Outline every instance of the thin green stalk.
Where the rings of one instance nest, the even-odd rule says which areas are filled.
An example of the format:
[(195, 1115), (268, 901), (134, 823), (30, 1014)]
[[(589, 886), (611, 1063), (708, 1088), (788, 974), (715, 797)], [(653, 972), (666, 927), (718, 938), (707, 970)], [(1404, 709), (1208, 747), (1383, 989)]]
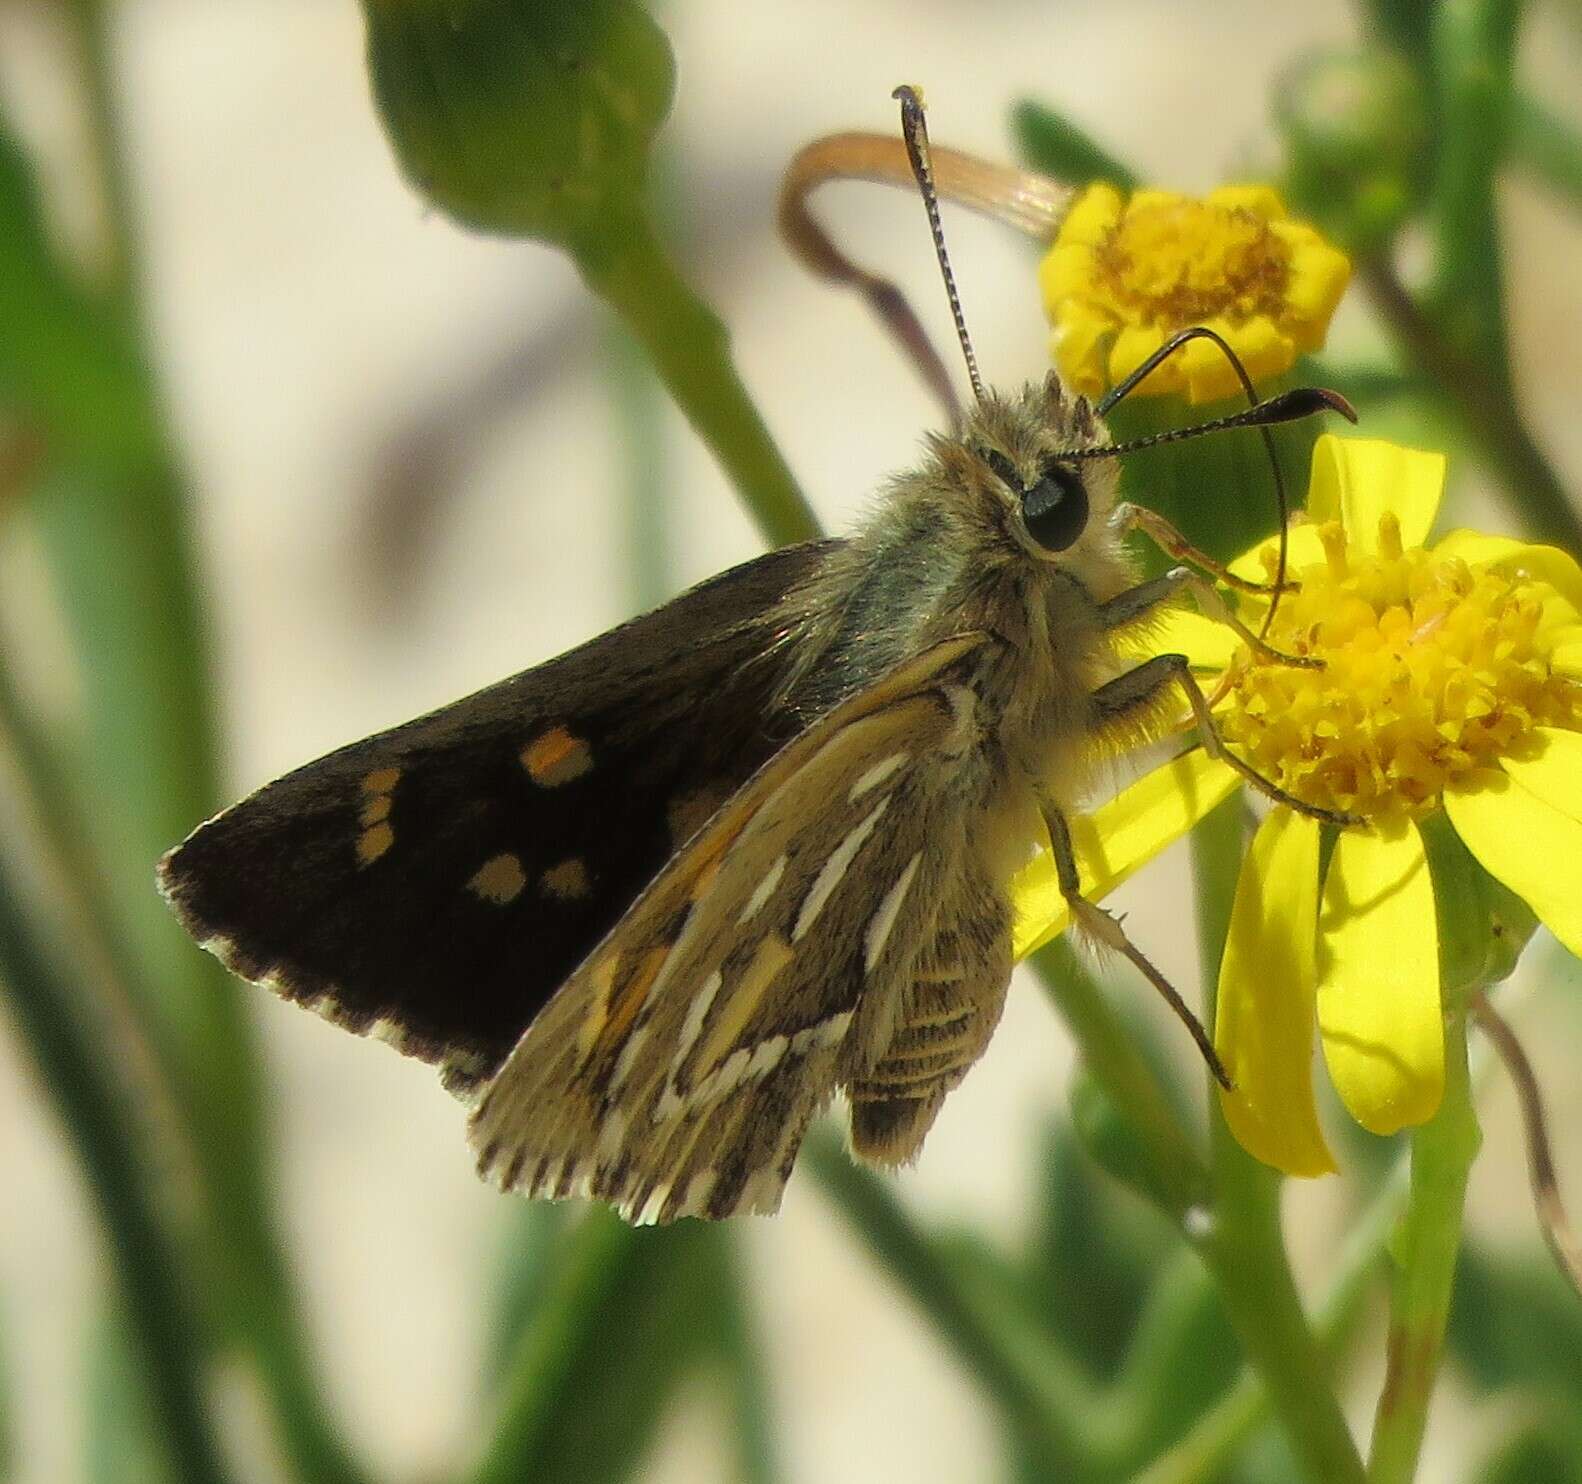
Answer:
[(776, 546), (810, 538), (818, 533), (817, 520), (741, 382), (729, 357), (728, 333), (720, 320), (679, 275), (646, 219), (634, 218), (621, 231), (610, 230), (577, 252), (576, 260), (588, 285), (615, 309), (646, 351), (676, 403), (719, 460), (767, 541)]
[[(1251, 1363), (1260, 1374), (1276, 1414), (1307, 1477), (1316, 1484), (1363, 1484), (1363, 1466), (1331, 1383), (1327, 1360), (1308, 1323), (1289, 1264), (1280, 1221), (1280, 1178), (1241, 1149), (1223, 1119), (1215, 1086), (1209, 1086), (1212, 1165), (1215, 1177), (1215, 1206), (1207, 1223), (1186, 1228), (1215, 1277), (1228, 1316)], [(1243, 850), (1242, 801), (1236, 794), (1206, 818), (1193, 835), (1200, 947), (1206, 984), (1216, 984)]]
[(150, 1174), (130, 1132), (139, 1121), (126, 1110), (106, 1071), (106, 1062), (83, 1027), (81, 1010), (31, 932), (8, 872), (0, 863), (0, 983), (26, 1049), (83, 1168), (86, 1187), (115, 1258), (114, 1271), (124, 1296), (131, 1338), (169, 1458), (172, 1477), (199, 1484), (228, 1478), (220, 1445), (203, 1399), (204, 1338), (184, 1277), (187, 1266), (146, 1195)]
[(1518, 0), (1444, 0), (1434, 9), (1431, 27), (1431, 58), (1434, 77), (1437, 129), (1436, 166), (1427, 207), (1435, 254), (1428, 300), (1440, 330), (1463, 354), (1479, 359), (1496, 384), (1509, 384), (1499, 228), (1494, 198), (1495, 179), (1504, 159), (1511, 104), (1515, 45), (1521, 6)]
[(1465, 1195), (1470, 1168), (1481, 1141), (1469, 1078), (1464, 1015), (1447, 1016), (1445, 1048), (1445, 1092), (1437, 1115), (1413, 1133), (1411, 1148), (1411, 1186), (1406, 1210), (1390, 1251), (1393, 1259), (1386, 1378), (1375, 1417), (1368, 1473), (1369, 1484), (1410, 1484), (1415, 1474), (1442, 1350), (1461, 1238)]
[(1178, 1225), (1189, 1211), (1205, 1204), (1211, 1187), (1207, 1167), (1153, 1068), (1091, 974), (1062, 937), (1035, 955), (1031, 962), (1077, 1044), (1084, 1065), (1129, 1122), (1148, 1167), (1148, 1193)]

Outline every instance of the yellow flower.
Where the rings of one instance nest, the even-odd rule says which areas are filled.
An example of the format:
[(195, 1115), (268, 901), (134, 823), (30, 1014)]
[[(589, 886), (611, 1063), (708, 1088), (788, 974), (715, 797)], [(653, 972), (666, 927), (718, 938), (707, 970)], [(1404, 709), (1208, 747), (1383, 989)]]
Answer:
[[(1040, 267), (1040, 283), (1053, 334), (1051, 352), (1065, 380), (1079, 392), (1095, 397), (1123, 379), (1175, 332), (1197, 324), (1214, 329), (1232, 345), (1256, 381), (1289, 370), (1299, 353), (1320, 347), (1350, 273), (1349, 260), (1308, 225), (1291, 220), (1275, 191), (1256, 185), (1221, 187), (1202, 201), (1161, 190), (1137, 190), (1127, 199), (1113, 186), (1097, 183), (1078, 196)], [(1212, 343), (1198, 340), (1153, 372), (1137, 390), (1150, 395), (1183, 390), (1194, 403), (1232, 396), (1241, 389), (1230, 367)]]
[[(1236, 1087), (1221, 1098), (1229, 1125), (1250, 1153), (1292, 1174), (1315, 1175), (1335, 1168), (1317, 1119), (1310, 1071), (1315, 1020), (1331, 1081), (1353, 1117), (1378, 1134), (1430, 1118), (1442, 1097), (1444, 1059), (1436, 903), (1419, 823), (1441, 810), (1484, 870), (1522, 898), (1569, 951), (1582, 955), (1582, 567), (1560, 550), (1462, 530), (1425, 546), (1442, 491), (1444, 458), (1384, 443), (1324, 436), (1315, 447), (1307, 522), (1291, 529), (1291, 572), (1301, 589), (1283, 594), (1267, 639), (1279, 651), (1322, 659), (1323, 669), (1295, 668), (1252, 654), (1230, 630), (1185, 610), (1171, 614), (1149, 647), (1185, 653), (1218, 703), (1220, 734), (1239, 756), (1300, 800), (1364, 817), (1365, 825), (1340, 830), (1321, 879), (1321, 826), (1287, 807), (1274, 806), (1259, 827), (1240, 876), (1220, 979), (1215, 1043)], [(1237, 775), (1199, 753), (1173, 763), (1174, 780), (1153, 773), (1098, 812), (1082, 840), (1085, 882), (1104, 892), (1235, 788)], [(1018, 880), (1018, 946), (1029, 951), (1066, 926), (1050, 864), (1041, 857)], [(1273, 571), (1272, 540), (1232, 564), (1240, 575), (1265, 580)], [(1242, 614), (1256, 631), (1266, 600), (1256, 600)]]

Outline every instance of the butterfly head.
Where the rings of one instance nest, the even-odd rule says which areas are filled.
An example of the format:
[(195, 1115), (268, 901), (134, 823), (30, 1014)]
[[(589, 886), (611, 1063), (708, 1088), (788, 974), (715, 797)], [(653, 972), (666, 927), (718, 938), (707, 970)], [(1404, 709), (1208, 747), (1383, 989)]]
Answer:
[(969, 413), (952, 471), (965, 491), (1023, 556), (1067, 567), (1079, 562), (1097, 542), (1108, 550), (1112, 541), (1109, 518), (1117, 500), (1117, 463), (1114, 459), (1071, 456), (1107, 443), (1107, 430), (1086, 398), (1069, 394), (1053, 372), (1043, 382), (1029, 385), (1018, 398), (1006, 398), (990, 393)]

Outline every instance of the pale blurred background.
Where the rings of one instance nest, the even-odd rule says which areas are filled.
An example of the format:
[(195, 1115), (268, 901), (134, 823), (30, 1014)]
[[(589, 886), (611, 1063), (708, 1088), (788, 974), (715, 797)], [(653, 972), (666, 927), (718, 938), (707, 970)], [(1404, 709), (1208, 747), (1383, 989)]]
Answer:
[[(361, 14), (348, 0), (147, 0), (125, 8), (120, 63), (165, 385), (195, 481), (235, 795), (323, 751), (546, 658), (631, 613), (633, 591), (607, 318), (554, 252), (469, 236), (423, 206), (400, 180), (366, 95)], [(1266, 157), (1269, 80), (1298, 52), (1351, 39), (1354, 16), (1340, 0), (956, 4), (922, 0), (760, 6), (681, 0), (658, 11), (678, 54), (678, 93), (662, 147), (677, 259), (730, 325), (742, 375), (825, 522), (839, 530), (913, 453), (937, 411), (859, 304), (806, 277), (774, 237), (778, 172), (801, 143), (840, 127), (893, 128), (895, 83), (925, 86), (935, 139), (1009, 159), (1008, 107), (1023, 95), (1056, 103), (1157, 183), (1203, 190)], [(375, 1468), (393, 1480), (433, 1476), (469, 1449), (485, 1272), (497, 1256), (502, 1200), (474, 1181), (459, 1108), (426, 1069), (258, 993), (289, 1241), (338, 1412)], [(996, 1471), (993, 1423), (977, 1392), (857, 1248), (804, 1175), (793, 1179), (781, 1218), (748, 1224), (748, 1252), (789, 1472), (797, 1481), (978, 1479)], [(7, 1350), (23, 1484), (49, 1484), (75, 1474), (82, 1345), (105, 1281), (75, 1168), (11, 1041), (0, 1035), (0, 1344)], [(998, 1232), (1025, 1222), (1036, 1135), (1063, 1100), (1070, 1044), (1041, 994), (1021, 986), (989, 1053), (948, 1105), (917, 1169), (900, 1178), (908, 1202)], [(1573, 227), (1535, 191), (1515, 186), (1506, 203), (1517, 372), (1533, 427), (1573, 488), (1581, 471), (1582, 261)], [(407, 571), (390, 564), (388, 486), (374, 477), (392, 442), (510, 358), (527, 389), (450, 468)], [(946, 224), (985, 376), (1006, 383), (1038, 374), (1048, 361), (1028, 247), (1005, 231), (951, 212)], [(672, 590), (754, 553), (757, 539), (720, 472), (676, 414), (662, 411)], [(2, 82), (59, 190), (61, 231), (83, 232), (85, 204), (73, 192), (83, 146), (60, 95), (49, 6), (0, 8)], [(861, 261), (896, 274), (937, 334), (949, 333), (920, 206), (900, 193), (843, 185), (818, 202)], [(1477, 1225), (1513, 1242), (1531, 1240), (1524, 1176), (1508, 1091), (1496, 1081), (1471, 1203)], [(1183, 858), (1174, 852), (1121, 894), (1134, 934), (1179, 982), (1196, 985)], [(1582, 1098), (1548, 1049), (1554, 958), (1540, 952), (1547, 994), (1512, 1004), (1553, 1098), (1562, 1180), (1582, 1194)], [(667, 1423), (648, 1477), (686, 1482), (727, 1476), (720, 1418), (700, 1401)], [(1537, 92), (1573, 99), (1582, 47), (1574, 20), (1537, 13), (1522, 70)], [(1333, 1201), (1322, 1184), (1289, 1192), (1299, 1258), (1316, 1275), (1334, 1242)], [(1437, 1438), (1424, 1477), (1452, 1478), (1457, 1436), (1479, 1423), (1472, 1398)], [(0, 572), (0, 587), (32, 581), (25, 549)], [(1343, 311), (1336, 335), (1363, 338), (1362, 316)], [(253, 1478), (274, 1477), (262, 1440)]]

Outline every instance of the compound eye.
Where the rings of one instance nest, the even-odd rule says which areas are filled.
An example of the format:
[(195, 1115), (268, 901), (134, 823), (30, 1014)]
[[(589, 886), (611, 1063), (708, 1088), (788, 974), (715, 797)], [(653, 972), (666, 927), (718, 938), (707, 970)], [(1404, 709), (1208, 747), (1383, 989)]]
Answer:
[(1056, 463), (1047, 467), (1039, 481), (1023, 494), (1022, 514), (1028, 533), (1045, 551), (1064, 551), (1079, 539), (1087, 523), (1089, 509), (1087, 492), (1079, 474), (1073, 468)]

